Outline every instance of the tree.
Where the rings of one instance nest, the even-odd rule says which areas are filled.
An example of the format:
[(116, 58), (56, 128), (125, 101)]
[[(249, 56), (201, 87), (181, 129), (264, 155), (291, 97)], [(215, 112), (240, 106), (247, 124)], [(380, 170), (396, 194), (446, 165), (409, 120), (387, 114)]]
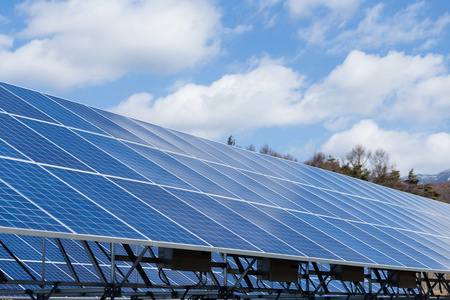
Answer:
[(322, 152), (315, 152), (312, 157), (308, 160), (304, 162), (304, 164), (324, 169), (339, 173), (341, 173), (341, 168), (339, 160), (336, 159), (330, 155), (326, 159), (326, 155)]
[(322, 152), (314, 152), (313, 156), (308, 160), (303, 162), (305, 163), (304, 164), (319, 168), (324, 168), (324, 166), (326, 159), (326, 155)]
[(365, 147), (360, 144), (358, 144), (354, 146), (354, 147), (350, 152), (346, 154), (347, 164), (349, 164), (351, 167), (360, 166), (360, 168), (363, 168), (368, 161), (370, 160), (371, 156), (371, 152), (367, 150), (366, 149)]
[(295, 162), (298, 160), (291, 155), (292, 154), (287, 153), (283, 155), (282, 158), (286, 160), (295, 161)]
[(377, 149), (370, 159), (371, 169), (371, 181), (377, 184), (384, 185), (387, 181), (391, 172), (393, 171), (394, 165), (390, 163), (389, 154), (385, 150), (381, 149)]
[(366, 167), (367, 163), (371, 157), (371, 152), (366, 150), (366, 148), (360, 144), (357, 144), (350, 152), (346, 154), (346, 162), (341, 168), (342, 173), (349, 176), (368, 181), (370, 180), (370, 171)]
[(418, 189), (422, 190), (424, 192), (419, 195), (439, 201), (444, 201), (440, 198), (441, 194), (440, 193), (432, 189), (434, 188), (429, 184), (425, 184), (423, 185), (418, 186)]
[(324, 169), (326, 169), (335, 172), (339, 173), (341, 172), (341, 168), (339, 160), (334, 158), (333, 156), (329, 155), (327, 160), (325, 161), (324, 165)]
[(252, 144), (251, 144), (247, 146), (246, 149), (247, 150), (254, 152), (256, 149), (254, 145)]
[(235, 146), (235, 140), (232, 135), (230, 135), (227, 142), (227, 145), (234, 146)]
[(399, 190), (404, 190), (404, 185), (402, 179), (401, 181), (400, 172), (397, 170), (392, 170), (387, 177), (387, 178), (383, 185), (387, 187), (388, 187)]
[(262, 154), (270, 155), (273, 151), (267, 143), (265, 144), (261, 147), (259, 152)]
[[(358, 144), (346, 155), (341, 166), (340, 161), (330, 156), (326, 160), (326, 155), (322, 152), (315, 152), (311, 158), (303, 163), (305, 164), (343, 174), (349, 176), (368, 181), (402, 191), (441, 201), (445, 201), (440, 198), (441, 193), (445, 193), (446, 197), (450, 197), (446, 191), (442, 187), (440, 191), (433, 190), (434, 186), (428, 184), (422, 185), (418, 185), (419, 181), (411, 168), (407, 180), (403, 181), (398, 170), (394, 170), (394, 164), (390, 162), (389, 154), (382, 149), (377, 149), (373, 155), (363, 146)], [(370, 166), (367, 166), (369, 162)]]
[(370, 171), (367, 169), (362, 167), (362, 165), (356, 165), (352, 167), (347, 162), (347, 164), (341, 167), (341, 169), (342, 173), (348, 176), (349, 176), (363, 180), (368, 181), (370, 180)]
[(415, 174), (413, 173), (414, 169), (409, 170), (408, 179), (404, 181), (406, 184), (415, 185), (417, 186), (419, 182), (419, 180)]

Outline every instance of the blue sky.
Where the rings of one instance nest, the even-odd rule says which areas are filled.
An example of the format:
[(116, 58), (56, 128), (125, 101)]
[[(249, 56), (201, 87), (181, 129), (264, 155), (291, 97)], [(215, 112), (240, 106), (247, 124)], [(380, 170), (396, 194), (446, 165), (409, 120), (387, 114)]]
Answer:
[(317, 150), (340, 158), (359, 142), (371, 150), (384, 149), (404, 176), (413, 167), (416, 173), (435, 173), (450, 168), (450, 83), (449, 64), (450, 2), (445, 0), (429, 1), (293, 0), (204, 1), (200, 0), (156, 1), (122, 0), (69, 0), (65, 1), (0, 1), (0, 80), (45, 92), (168, 127), (224, 142), (232, 134), (240, 146), (255, 145), (257, 149), (266, 143), (279, 152), (291, 154), (301, 161), (308, 159)]

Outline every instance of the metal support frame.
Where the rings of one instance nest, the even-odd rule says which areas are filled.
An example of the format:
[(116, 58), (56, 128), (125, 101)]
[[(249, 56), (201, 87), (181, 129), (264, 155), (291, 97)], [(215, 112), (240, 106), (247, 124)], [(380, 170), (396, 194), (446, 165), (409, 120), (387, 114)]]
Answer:
[[(371, 300), (378, 297), (411, 299), (450, 298), (450, 280), (442, 273), (417, 273), (417, 287), (413, 289), (393, 288), (391, 280), (395, 273), (384, 269), (365, 268), (364, 282), (346, 282), (335, 279), (333, 272), (336, 266), (317, 262), (299, 262), (298, 281), (290, 283), (257, 279), (260, 274), (255, 266), (258, 257), (221, 253), (222, 261), (212, 261), (212, 268), (210, 272), (188, 271), (167, 271), (157, 266), (160, 261), (150, 246), (143, 246), (141, 252), (137, 246), (134, 252), (131, 245), (123, 244), (76, 241), (89, 259), (90, 266), (98, 277), (89, 281), (83, 281), (74, 266), (81, 264), (76, 259), (80, 249), (72, 249), (59, 239), (45, 238), (43, 241), (41, 274), (34, 276), (40, 269), (32, 269), (27, 262), (20, 259), (20, 254), (14, 254), (4, 242), (0, 241), (0, 246), (12, 257), (8, 261), (16, 264), (16, 268), (22, 270), (28, 277), (11, 278), (7, 269), (3, 269), (0, 262), (0, 298), (46, 300), (55, 297), (94, 297), (98, 299), (113, 299), (119, 297), (129, 297), (133, 300), (170, 298), (189, 299), (258, 299), (262, 298), (273, 299), (313, 299), (322, 297), (327, 300), (332, 297), (349, 299), (354, 298)], [(47, 280), (54, 277), (45, 266), (52, 263), (49, 247), (53, 245), (60, 251), (63, 260), (59, 264), (65, 264), (72, 280), (55, 282)], [(177, 283), (177, 277), (190, 276), (195, 284)], [(110, 268), (110, 273), (106, 275), (105, 268)], [(137, 279), (130, 279), (134, 272)], [(174, 272), (181, 272), (173, 278)], [(117, 252), (120, 245), (122, 252)]]

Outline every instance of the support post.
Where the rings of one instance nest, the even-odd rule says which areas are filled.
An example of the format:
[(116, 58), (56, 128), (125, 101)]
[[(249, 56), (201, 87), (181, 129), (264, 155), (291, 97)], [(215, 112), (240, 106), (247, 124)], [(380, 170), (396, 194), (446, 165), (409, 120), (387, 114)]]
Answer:
[(45, 260), (46, 244), (46, 237), (43, 237), (42, 252), (42, 263), (41, 280), (44, 281), (45, 281)]

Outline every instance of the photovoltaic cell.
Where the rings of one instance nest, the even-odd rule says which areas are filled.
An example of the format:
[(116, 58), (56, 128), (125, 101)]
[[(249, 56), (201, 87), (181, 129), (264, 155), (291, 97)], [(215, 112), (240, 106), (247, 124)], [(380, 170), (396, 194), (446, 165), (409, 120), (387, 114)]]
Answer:
[(137, 121), (141, 126), (152, 132), (160, 137), (165, 140), (168, 141), (184, 151), (198, 158), (199, 158), (215, 162), (221, 162), (220, 160), (191, 144), (182, 139), (171, 132), (159, 126), (138, 121)]
[(11, 85), (2, 84), (4, 87), (31, 105), (43, 112), (48, 116), (57, 121), (61, 124), (72, 127), (93, 132), (104, 133), (100, 130), (94, 126), (55, 102), (48, 97), (41, 93), (29, 90)]
[(270, 205), (274, 205), (274, 203), (265, 197), (258, 193), (256, 188), (252, 187), (252, 181), (244, 182), (233, 175), (245, 176), (237, 170), (233, 168), (219, 164), (206, 163), (211, 167), (216, 170), (237, 182), (245, 188), (243, 189), (232, 189), (240, 198), (248, 201), (253, 202)]
[(0, 126), (1, 136), (3, 140), (21, 152), (34, 161), (37, 162), (72, 168), (84, 170), (91, 170), (89, 167), (49, 141), (13, 118), (4, 114), (0, 114)]
[[(3, 175), (5, 183), (9, 185), (22, 195), (37, 205), (50, 215), (55, 220), (60, 221), (45, 228), (46, 231), (70, 232), (74, 233), (107, 236), (114, 232), (114, 235), (124, 237), (143, 237), (140, 235), (136, 234), (134, 230), (126, 226), (120, 221), (112, 217), (107, 211), (85, 197), (49, 173), (39, 166), (33, 164), (15, 161), (3, 161), (1, 165), (0, 171)], [(27, 229), (25, 226), (21, 227), (15, 227)], [(23, 214), (28, 215), (27, 210)]]
[[(263, 251), (269, 253), (287, 253), (291, 255), (304, 256), (301, 252), (282, 242), (274, 236), (265, 231), (238, 214), (230, 210), (225, 206), (206, 195), (199, 193), (173, 189), (168, 189), (169, 192), (193, 207), (200, 210), (210, 218), (218, 222), (223, 226), (234, 232), (238, 232), (242, 238)], [(246, 228), (243, 232), (242, 228)]]
[(180, 132), (179, 131), (169, 130), (169, 131), (178, 136), (189, 143), (196, 146), (196, 147), (205, 151), (215, 157), (221, 162), (227, 165), (241, 169), (247, 170), (251, 168), (224, 152), (213, 146), (207, 143), (203, 140), (195, 136)]
[(299, 232), (292, 229), (272, 218), (267, 218), (266, 214), (255, 213), (256, 208), (254, 205), (240, 201), (236, 201), (222, 198), (214, 198), (235, 212), (247, 216), (248, 220), (268, 232), (278, 237), (299, 251), (303, 253), (308, 257), (320, 257), (324, 259), (332, 259), (338, 261), (343, 259), (329, 251), (313, 241), (302, 235)]
[(146, 129), (138, 124), (138, 122), (120, 115), (98, 109), (93, 109), (99, 113), (106, 117), (115, 123), (119, 125), (135, 135), (145, 141), (149, 144), (155, 147), (166, 150), (188, 155), (189, 154), (164, 139)]
[[(314, 237), (315, 242), (321, 245), (329, 251), (334, 253), (338, 253), (339, 257), (349, 262), (355, 261), (367, 263), (374, 263), (374, 262), (351, 248), (341, 243), (326, 233), (321, 231), (298, 218), (294, 215), (283, 209), (266, 206), (258, 206), (257, 208), (270, 216), (276, 220), (292, 229), (301, 229), (301, 234), (307, 237)], [(328, 233), (332, 235), (332, 232)]]
[(177, 174), (177, 176), (197, 189), (202, 190), (206, 193), (208, 193), (230, 197), (235, 196), (228, 191), (192, 169), (183, 164), (167, 154), (159, 150), (134, 144), (128, 144), (128, 146), (132, 148), (147, 158), (173, 174)]
[(0, 86), (0, 108), (9, 113), (38, 119), (50, 122), (55, 122), (55, 121), (38, 110), (25, 102), (18, 97), (8, 91), (4, 88)]
[(58, 231), (64, 232), (68, 232), (70, 231), (63, 227), (59, 223), (41, 209), (19, 194), (15, 190), (11, 188), (1, 179), (0, 182), (0, 226), (15, 228)]
[(348, 234), (338, 227), (333, 225), (329, 222), (331, 218), (325, 217), (319, 217), (315, 215), (292, 211), (290, 213), (294, 215), (298, 218), (314, 227), (319, 228), (339, 241), (340, 241), (346, 245), (351, 245), (352, 249), (365, 256), (376, 263), (382, 265), (401, 266), (401, 264), (394, 260), (384, 253), (373, 248), (368, 244), (363, 241), (358, 239), (350, 234)]
[(87, 140), (126, 165), (150, 181), (152, 181), (158, 184), (188, 189), (194, 189), (190, 185), (173, 174), (162, 168), (121, 142), (115, 139), (102, 136), (79, 132), (78, 134)]
[[(5, 246), (17, 257), (21, 260), (31, 260), (42, 261), (42, 256), (39, 251), (34, 248), (33, 246), (42, 247), (42, 242), (36, 245), (31, 246), (24, 242), (18, 235), (10, 234), (4, 234), (0, 234), (0, 239)], [(12, 259), (12, 255), (7, 258)]]
[[(242, 239), (232, 232), (183, 202), (160, 187), (154, 185), (115, 179), (110, 179), (124, 188), (168, 217), (174, 220), (179, 224), (202, 239), (208, 241), (212, 247), (224, 247), (226, 248), (238, 246), (241, 250), (261, 251)], [(177, 210), (172, 209), (177, 206)], [(184, 213), (179, 213), (180, 210)]]
[(336, 215), (326, 209), (326, 202), (318, 197), (308, 192), (304, 189), (304, 185), (300, 185), (293, 182), (277, 179), (272, 179), (276, 182), (293, 192), (299, 196), (297, 199), (296, 204), (301, 207), (305, 210), (309, 212), (314, 213), (319, 215), (332, 216), (336, 217)]
[(389, 235), (393, 238), (419, 252), (421, 256), (416, 256), (417, 258), (421, 257), (420, 261), (426, 263), (430, 268), (435, 269), (440, 269), (444, 270), (450, 268), (450, 259), (447, 255), (443, 255), (435, 251), (432, 246), (430, 248), (430, 244), (422, 244), (416, 239), (411, 238), (403, 233), (403, 232), (397, 229), (388, 227), (384, 227), (378, 226), (376, 228)]
[[(149, 240), (189, 244), (206, 244), (172, 221), (151, 207), (148, 203), (133, 196), (109, 180), (101, 176), (53, 168), (50, 171), (60, 178), (102, 207), (107, 207), (109, 212), (116, 216), (121, 220), (128, 224), (132, 224), (137, 231), (145, 233)], [(153, 193), (145, 196), (149, 198), (154, 197)], [(159, 196), (159, 187), (155, 195)], [(141, 213), (136, 214), (137, 211)]]
[(127, 140), (139, 143), (147, 144), (146, 142), (131, 133), (108, 119), (99, 114), (89, 107), (85, 105), (80, 104), (53, 96), (48, 96), (53, 100), (65, 107), (71, 111), (89, 122), (104, 131), (116, 137)]
[[(239, 197), (246, 200), (257, 198), (262, 198), (258, 195), (231, 178), (221, 173), (206, 163), (197, 159), (189, 157), (173, 154), (171, 156), (185, 165), (192, 169), (197, 171), (200, 174), (207, 178), (213, 178), (216, 182), (220, 183), (221, 186), (229, 191), (234, 191), (233, 196)], [(270, 203), (263, 199), (261, 201), (268, 203)]]
[[(411, 257), (406, 255), (402, 251), (405, 249), (397, 249), (391, 245), (382, 238), (371, 234), (359, 228), (365, 224), (361, 223), (352, 222), (336, 219), (330, 219), (330, 221), (333, 225), (337, 226), (346, 232), (361, 240), (362, 240), (369, 244), (376, 249), (385, 253), (389, 253), (389, 256), (400, 263), (404, 266), (413, 266), (416, 268), (427, 268), (427, 267)], [(374, 227), (369, 225), (364, 227), (369, 230)]]
[(38, 132), (84, 163), (89, 166), (91, 171), (94, 170), (103, 174), (125, 177), (140, 180), (144, 180), (146, 179), (108, 154), (90, 143), (72, 131), (64, 127), (50, 124), (42, 123), (30, 120), (22, 120), (25, 124)]
[[(450, 250), (450, 210), (448, 205), (302, 164), (225, 145), (51, 96), (0, 82), (0, 230), (34, 230), (52, 237), (60, 233), (117, 239), (122, 238), (134, 239), (144, 243), (175, 243), (180, 247), (195, 246), (212, 250), (240, 251), (301, 260), (326, 261), (391, 269), (402, 268), (439, 271), (450, 270), (448, 254)], [(32, 273), (38, 275), (42, 270), (42, 237), (20, 237), (10, 234), (0, 234), (0, 238), (24, 259)], [(98, 276), (79, 241), (61, 240), (71, 254), (70, 258), (81, 280), (96, 281)], [(50, 279), (70, 278), (71, 273), (62, 267), (65, 263), (53, 238), (47, 237), (46, 270)], [(105, 273), (110, 274), (109, 250), (100, 244), (88, 242)], [(5, 249), (0, 250), (0, 264), (10, 267), (4, 275), (13, 278), (26, 278), (20, 268), (14, 264)], [(191, 283), (199, 280), (184, 272), (168, 272), (171, 283)], [(144, 264), (146, 272), (158, 275), (156, 265)], [(131, 266), (131, 262), (119, 262), (124, 273)], [(125, 256), (124, 249), (117, 245), (117, 252)], [(318, 283), (317, 275), (311, 279)]]
[(15, 158), (26, 160), (28, 160), (26, 157), (5, 142), (0, 138), (0, 156)]

